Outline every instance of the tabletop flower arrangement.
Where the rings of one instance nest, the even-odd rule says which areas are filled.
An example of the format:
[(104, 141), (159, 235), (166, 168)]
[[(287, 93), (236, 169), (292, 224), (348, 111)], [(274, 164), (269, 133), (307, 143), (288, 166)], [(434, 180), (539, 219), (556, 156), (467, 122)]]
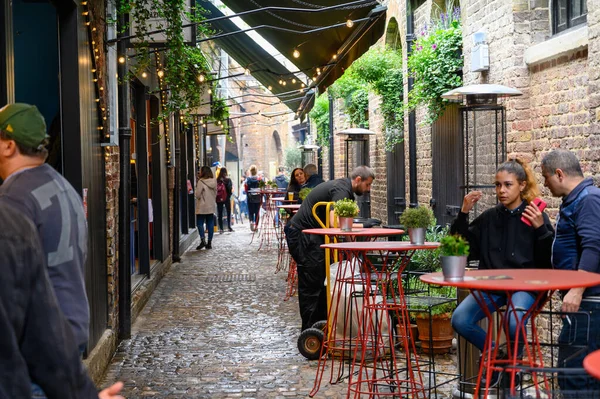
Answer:
[(298, 197), (303, 201), (308, 195), (312, 190), (312, 188), (307, 187), (303, 187), (299, 192)]

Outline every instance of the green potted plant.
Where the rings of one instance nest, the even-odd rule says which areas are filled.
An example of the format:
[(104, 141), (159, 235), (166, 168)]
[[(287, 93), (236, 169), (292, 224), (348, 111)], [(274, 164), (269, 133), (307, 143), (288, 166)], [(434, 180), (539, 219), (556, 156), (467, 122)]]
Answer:
[(339, 222), (339, 226), (342, 231), (352, 231), (353, 218), (358, 215), (359, 211), (359, 207), (355, 201), (350, 199), (342, 199), (335, 202), (334, 207), (334, 213), (338, 216)]
[(400, 217), (399, 221), (408, 231), (411, 243), (413, 244), (420, 245), (424, 244), (426, 229), (434, 223), (435, 218), (431, 209), (424, 207), (417, 207), (415, 208), (409, 208), (404, 211)]
[(308, 195), (312, 190), (312, 188), (305, 187), (300, 190), (298, 195), (300, 199), (301, 200), (303, 201)]
[(464, 277), (465, 270), (469, 253), (469, 243), (460, 234), (444, 236), (440, 241), (441, 265), (445, 281), (461, 281)]
[[(409, 299), (409, 307), (411, 312), (414, 312), (418, 331), (418, 337), (421, 342), (421, 346), (424, 353), (429, 354), (437, 354), (449, 352), (452, 346), (452, 340), (454, 336), (454, 332), (451, 323), (451, 316), (453, 311), (457, 305), (456, 297), (457, 293), (455, 287), (430, 287), (429, 291), (420, 293)], [(439, 304), (431, 305), (432, 302)]]

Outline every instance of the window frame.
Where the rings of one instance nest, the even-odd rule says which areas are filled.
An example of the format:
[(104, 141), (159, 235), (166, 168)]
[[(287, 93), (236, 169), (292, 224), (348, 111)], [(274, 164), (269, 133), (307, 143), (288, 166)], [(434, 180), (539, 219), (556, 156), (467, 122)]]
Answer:
[[(552, 0), (552, 34), (555, 35), (577, 26), (582, 25), (587, 23), (587, 0)], [(572, 15), (573, 2), (578, 1), (582, 2), (582, 9), (585, 9), (585, 12), (575, 16)], [(560, 8), (559, 5), (564, 5), (566, 8), (566, 22), (562, 25), (559, 26), (558, 20), (559, 20), (558, 16)]]

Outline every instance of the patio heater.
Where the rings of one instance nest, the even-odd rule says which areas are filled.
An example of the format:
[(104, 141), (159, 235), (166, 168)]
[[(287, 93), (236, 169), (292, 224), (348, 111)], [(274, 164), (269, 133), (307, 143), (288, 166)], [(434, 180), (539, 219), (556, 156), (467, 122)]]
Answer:
[[(495, 173), (499, 165), (506, 160), (506, 117), (504, 105), (498, 103), (498, 98), (518, 96), (523, 94), (518, 90), (501, 85), (489, 84), (480, 84), (460, 87), (442, 94), (442, 98), (464, 102), (460, 108), (461, 116), (461, 129), (464, 164), (464, 185), (460, 186), (463, 191), (463, 195), (472, 190), (479, 190), (483, 192), (483, 198), (474, 206), (471, 216), (472, 220), (480, 213), (479, 209), (487, 209), (497, 203), (493, 184)], [(469, 398), (473, 397), (478, 370), (477, 362), (479, 355), (478, 349), (460, 337), (458, 345), (458, 364), (460, 379), (452, 394), (453, 398)], [(459, 289), (457, 293), (459, 304), (469, 294), (468, 290)], [(486, 398), (498, 397), (499, 393), (494, 390)], [(487, 329), (487, 319), (480, 322), (482, 328)], [(502, 341), (497, 337), (493, 337), (496, 342)]]
[(463, 191), (463, 195), (472, 190), (479, 190), (483, 192), (483, 198), (473, 207), (472, 216), (475, 217), (480, 213), (480, 209), (486, 209), (497, 203), (493, 184), (495, 173), (499, 165), (506, 160), (506, 115), (504, 106), (497, 101), (501, 97), (510, 97), (523, 95), (519, 90), (496, 84), (476, 84), (457, 88), (443, 94), (442, 98), (464, 102), (460, 108), (461, 116), (461, 129), (464, 163), (464, 185), (460, 186)]
[(320, 146), (313, 144), (305, 144), (298, 147), (301, 151), (301, 166), (303, 167), (308, 164), (313, 164), (317, 165), (318, 160), (317, 153)]
[[(343, 135), (347, 136), (345, 140), (345, 173), (346, 177), (350, 177), (350, 173), (355, 167), (363, 165), (369, 166), (369, 136), (376, 134), (368, 129), (360, 128), (349, 128), (336, 133), (339, 135)], [(365, 218), (370, 218), (370, 194), (366, 193), (356, 198), (360, 209), (360, 217)]]

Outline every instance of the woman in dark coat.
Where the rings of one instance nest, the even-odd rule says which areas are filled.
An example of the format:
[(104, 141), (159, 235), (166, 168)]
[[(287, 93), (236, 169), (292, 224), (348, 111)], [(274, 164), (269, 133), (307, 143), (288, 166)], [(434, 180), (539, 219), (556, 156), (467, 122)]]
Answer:
[[(464, 198), (461, 211), (451, 226), (450, 233), (463, 235), (469, 241), (470, 247), (469, 260), (479, 260), (479, 269), (551, 268), (551, 249), (554, 235), (554, 231), (547, 214), (542, 211), (531, 201), (540, 194), (535, 177), (528, 164), (515, 158), (504, 163), (497, 170), (495, 181), (496, 193), (499, 204), (485, 211), (469, 224), (468, 213), (482, 196), (480, 191), (469, 192)], [(486, 333), (477, 323), (486, 316), (471, 293), (455, 310), (452, 317), (452, 324), (455, 331), (482, 351), (485, 343)], [(517, 324), (534, 303), (535, 297), (527, 292), (517, 292), (512, 295), (513, 308), (506, 310), (512, 313), (509, 319), (509, 336), (515, 338)], [(508, 304), (505, 293), (498, 292), (481, 295), (489, 311), (494, 312), (496, 308)], [(529, 223), (522, 221), (523, 216)]]

